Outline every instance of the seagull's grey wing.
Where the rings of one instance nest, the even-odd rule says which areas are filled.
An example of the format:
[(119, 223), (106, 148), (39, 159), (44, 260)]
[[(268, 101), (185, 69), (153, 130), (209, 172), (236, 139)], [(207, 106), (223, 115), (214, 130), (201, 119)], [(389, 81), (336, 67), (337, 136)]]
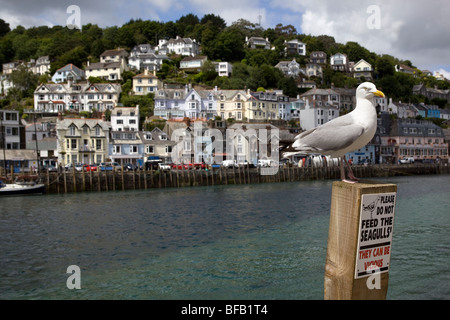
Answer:
[(296, 150), (303, 150), (311, 152), (327, 153), (328, 152), (341, 150), (349, 146), (363, 134), (364, 128), (360, 125), (345, 121), (331, 121), (326, 124), (315, 129), (310, 130), (303, 133), (297, 137), (293, 145)]

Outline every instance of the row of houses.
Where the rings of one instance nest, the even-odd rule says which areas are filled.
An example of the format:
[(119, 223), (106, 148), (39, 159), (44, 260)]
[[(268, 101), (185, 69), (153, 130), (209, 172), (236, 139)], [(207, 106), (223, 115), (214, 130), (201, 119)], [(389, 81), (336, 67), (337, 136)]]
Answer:
[[(276, 90), (264, 92), (252, 92), (248, 90), (223, 90), (218, 88), (208, 89), (187, 85), (168, 88), (155, 74), (147, 70), (133, 77), (133, 94), (138, 95), (154, 94), (154, 115), (166, 120), (180, 120), (186, 117), (193, 119), (203, 119), (207, 120), (219, 117), (224, 120), (231, 119), (239, 121), (294, 120), (301, 122), (301, 127), (307, 129), (327, 122), (344, 110), (349, 111), (353, 109), (356, 102), (354, 89), (338, 88), (334, 87), (327, 89), (313, 88), (295, 98), (291, 98)], [(50, 83), (40, 84), (36, 89), (34, 95), (34, 111), (46, 113), (55, 113), (69, 111), (85, 111), (89, 112), (96, 111), (102, 112), (113, 109), (117, 106), (122, 87), (115, 83), (102, 83), (74, 82), (70, 80), (66, 83)], [(377, 97), (374, 102), (379, 106), (380, 110), (394, 114), (401, 118), (421, 116), (425, 118), (430, 117), (448, 119), (448, 111), (435, 105), (417, 104), (407, 104), (399, 102), (394, 102), (390, 99)], [(304, 115), (312, 110), (317, 114), (325, 117), (314, 117), (313, 121)]]
[[(9, 164), (20, 170), (35, 162), (38, 157), (42, 163), (51, 163), (63, 165), (70, 163), (83, 163), (90, 164), (113, 161), (124, 165), (128, 163), (141, 164), (149, 157), (158, 157), (169, 163), (176, 159), (183, 163), (214, 163), (218, 153), (224, 159), (229, 156), (241, 163), (245, 162), (254, 163), (263, 155), (262, 141), (267, 140), (270, 152), (274, 151), (280, 142), (291, 143), (298, 132), (284, 126), (265, 123), (235, 123), (231, 124), (221, 120), (201, 121), (167, 121), (163, 129), (156, 128), (151, 131), (139, 131), (139, 108), (122, 107), (114, 110), (110, 121), (103, 119), (65, 118), (60, 115), (52, 118), (41, 118), (36, 122), (32, 121), (19, 120), (16, 111), (2, 111), (0, 125), (2, 136), (0, 149), (4, 149)], [(448, 132), (429, 121), (413, 119), (393, 119), (387, 112), (380, 112), (377, 132), (370, 144), (346, 155), (354, 164), (365, 163), (397, 163), (400, 159), (413, 157), (417, 162), (448, 161), (449, 155)], [(299, 162), (305, 156), (300, 155), (291, 160)], [(38, 149), (38, 156), (33, 152)]]

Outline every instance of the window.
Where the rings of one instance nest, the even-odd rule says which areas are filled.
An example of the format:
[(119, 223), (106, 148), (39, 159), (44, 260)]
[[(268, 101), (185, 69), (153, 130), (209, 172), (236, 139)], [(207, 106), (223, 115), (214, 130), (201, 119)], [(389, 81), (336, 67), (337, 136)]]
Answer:
[(138, 149), (136, 145), (130, 145), (130, 154), (138, 153), (137, 152)]
[(113, 153), (116, 154), (120, 154), (121, 152), (121, 146), (119, 145), (114, 145), (113, 148)]
[(149, 146), (146, 147), (146, 153), (153, 154), (154, 152), (154, 146), (149, 145)]
[(184, 142), (184, 151), (191, 151), (191, 141), (189, 140), (185, 141)]
[(96, 139), (96, 150), (101, 150), (102, 146), (102, 143), (101, 139)]
[(71, 149), (76, 149), (77, 147), (77, 139), (71, 139)]
[(100, 128), (101, 127), (97, 126), (95, 128), (95, 134), (96, 136), (100, 136)]
[(172, 151), (172, 146), (166, 146), (165, 149), (166, 154), (167, 153), (171, 153)]
[(162, 134), (160, 137), (160, 140), (167, 140), (167, 135), (166, 134)]

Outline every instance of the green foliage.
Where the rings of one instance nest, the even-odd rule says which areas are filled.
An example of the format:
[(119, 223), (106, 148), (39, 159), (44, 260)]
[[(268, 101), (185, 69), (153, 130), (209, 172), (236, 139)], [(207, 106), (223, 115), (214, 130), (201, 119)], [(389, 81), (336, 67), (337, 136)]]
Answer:
[(14, 88), (12, 88), (8, 91), (8, 95), (13, 96), (15, 100), (19, 100), (28, 97), (32, 97), (35, 89), (38, 83), (39, 76), (34, 74), (28, 70), (25, 66), (20, 66), (17, 70), (13, 71), (10, 77), (12, 82), (14, 83)]
[[(324, 51), (328, 58), (338, 52), (347, 54), (349, 60), (355, 62), (364, 59), (374, 67), (374, 82), (390, 97), (404, 101), (425, 101), (424, 97), (411, 96), (414, 84), (424, 83), (428, 87), (436, 87), (442, 89), (450, 89), (449, 81), (437, 81), (435, 77), (419, 74), (418, 78), (395, 72), (394, 66), (400, 63), (413, 67), (413, 63), (408, 60), (403, 61), (388, 55), (377, 55), (355, 42), (337, 43), (333, 37), (326, 35), (313, 36), (298, 33), (293, 25), (278, 24), (273, 28), (264, 29), (260, 26), (244, 19), (237, 19), (229, 27), (219, 15), (207, 14), (200, 18), (194, 14), (188, 13), (177, 20), (165, 22), (136, 19), (132, 19), (121, 26), (114, 26), (102, 28), (95, 24), (86, 24), (80, 30), (59, 26), (42, 26), (27, 28), (19, 26), (12, 30), (7, 22), (0, 18), (0, 69), (3, 63), (18, 60), (28, 61), (46, 55), (52, 60), (51, 73), (71, 62), (81, 68), (86, 61), (97, 61), (100, 54), (106, 50), (121, 47), (129, 50), (137, 44), (146, 43), (157, 45), (159, 40), (164, 38), (189, 37), (201, 42), (202, 55), (206, 55), (209, 61), (228, 61), (234, 65), (231, 78), (219, 77), (209, 62), (197, 75), (186, 75), (178, 70), (181, 56), (171, 56), (171, 60), (165, 61), (157, 75), (161, 80), (185, 82), (190, 81), (219, 87), (223, 89), (246, 89), (256, 90), (261, 87), (268, 89), (282, 89), (284, 93), (293, 96), (301, 92), (296, 86), (299, 79), (287, 78), (274, 66), (281, 60), (286, 58), (284, 54), (284, 42), (293, 39), (298, 39), (306, 44), (307, 52), (305, 56), (292, 55), (289, 59), (295, 58), (302, 67), (308, 62), (309, 54), (313, 51)], [(132, 87), (132, 72), (123, 74), (121, 102), (125, 104), (139, 104), (145, 114), (152, 114), (152, 97), (133, 97), (128, 94)], [(323, 79), (315, 79), (317, 84), (322, 87), (336, 86), (354, 88), (359, 81), (350, 76), (325, 67)], [(32, 96), (33, 86), (37, 79), (23, 73), (15, 76), (19, 87), (12, 90), (8, 97), (13, 100)], [(245, 48), (245, 38), (251, 36), (268, 38), (271, 43), (272, 50), (252, 49)], [(436, 100), (436, 104), (442, 107), (447, 103)], [(93, 82), (102, 82), (102, 79), (89, 79)], [(49, 80), (43, 77), (39, 81)]]

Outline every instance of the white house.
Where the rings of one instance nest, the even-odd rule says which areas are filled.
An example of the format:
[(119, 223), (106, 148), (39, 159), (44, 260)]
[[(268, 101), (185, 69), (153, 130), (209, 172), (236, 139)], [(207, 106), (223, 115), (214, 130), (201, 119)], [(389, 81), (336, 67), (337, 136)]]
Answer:
[(50, 72), (51, 63), (50, 62), (49, 56), (42, 56), (35, 60), (31, 60), (29, 65), (30, 67), (30, 71), (35, 74), (40, 75), (42, 75)]
[(115, 107), (111, 112), (111, 127), (112, 131), (139, 131), (139, 107), (138, 104), (135, 108), (131, 107)]
[(331, 56), (330, 59), (330, 65), (333, 70), (338, 71), (345, 72), (349, 72), (349, 63), (347, 55), (342, 53), (335, 53), (337, 54)]
[(300, 74), (301, 70), (300, 65), (294, 58), (292, 61), (280, 61), (275, 67), (282, 71), (286, 76), (289, 76), (296, 77)]
[(308, 100), (306, 100), (305, 105), (300, 107), (300, 125), (303, 130), (307, 130), (315, 128), (326, 123), (339, 116), (339, 108), (331, 104), (325, 103), (320, 105), (310, 104)]
[(180, 69), (195, 69), (199, 70), (207, 60), (207, 57), (205, 56), (195, 56), (190, 57), (187, 57), (181, 60), (180, 63)]
[(246, 37), (245, 41), (248, 48), (254, 49), (258, 49), (258, 48), (266, 50), (269, 50), (270, 48), (270, 40), (269, 42), (268, 38), (256, 37), (249, 37), (251, 38)]
[(141, 44), (134, 47), (130, 53), (128, 60), (128, 65), (130, 69), (140, 70), (159, 71), (164, 60), (169, 59), (166, 55), (162, 55), (157, 53), (157, 47), (154, 47), (149, 44)]
[(7, 95), (8, 92), (10, 88), (14, 87), (14, 85), (10, 78), (9, 74), (0, 74), (0, 96), (3, 95)]
[(35, 89), (34, 96), (34, 110), (41, 112), (56, 113), (63, 111), (94, 111), (94, 110), (102, 112), (113, 109), (117, 104), (121, 90), (120, 84), (110, 83), (98, 83), (92, 84), (88, 82), (84, 83), (73, 83), (70, 81), (66, 83), (55, 84), (51, 83), (41, 84)]
[(228, 77), (231, 75), (232, 71), (232, 64), (228, 62), (213, 62), (214, 66), (215, 66), (215, 70), (218, 74), (219, 76), (224, 77)]
[(305, 56), (306, 54), (306, 44), (297, 39), (292, 39), (294, 40), (286, 41), (285, 39), (285, 55), (300, 55)]
[(19, 111), (11, 110), (6, 110), (0, 109), (0, 119), (1, 123), (0, 128), (0, 133), (2, 136), (0, 142), (0, 149), (10, 150), (21, 149), (21, 137), (20, 130), (21, 126), (19, 114)]
[(197, 43), (195, 39), (187, 38), (182, 38), (178, 36), (174, 39), (160, 39), (158, 45), (158, 50), (159, 54), (167, 55), (171, 53), (179, 54), (185, 56), (197, 56), (200, 52), (199, 44)]

